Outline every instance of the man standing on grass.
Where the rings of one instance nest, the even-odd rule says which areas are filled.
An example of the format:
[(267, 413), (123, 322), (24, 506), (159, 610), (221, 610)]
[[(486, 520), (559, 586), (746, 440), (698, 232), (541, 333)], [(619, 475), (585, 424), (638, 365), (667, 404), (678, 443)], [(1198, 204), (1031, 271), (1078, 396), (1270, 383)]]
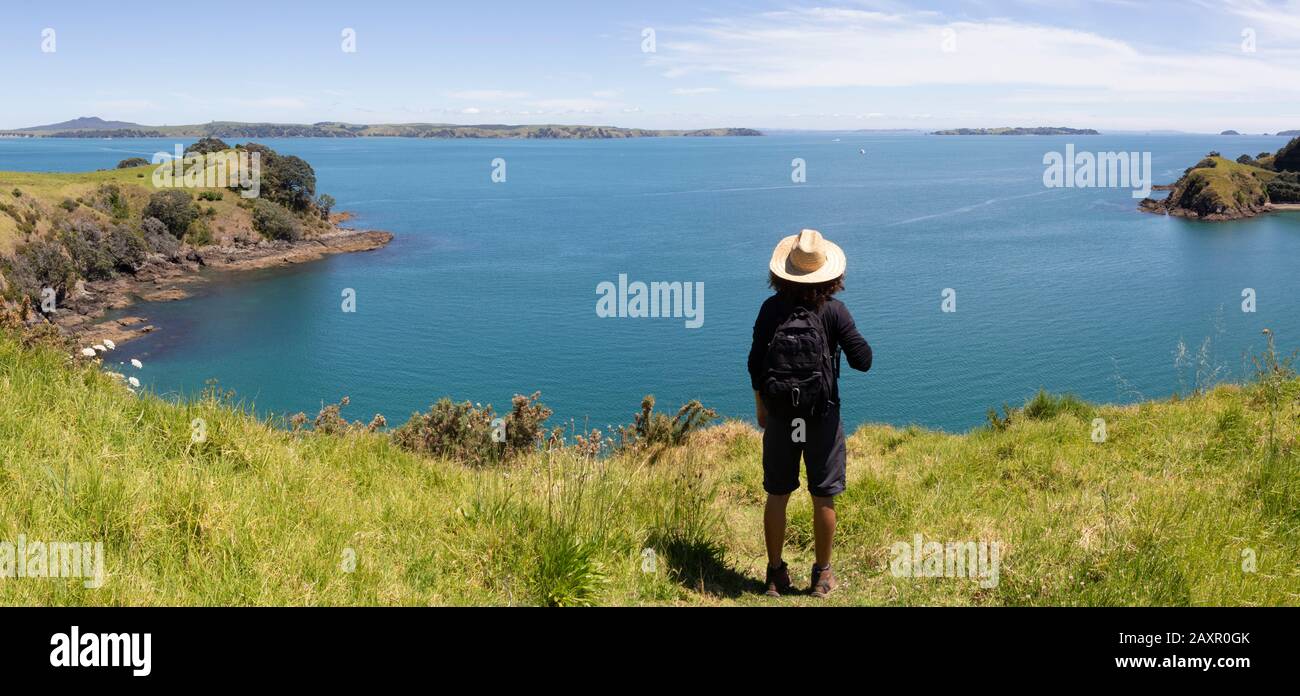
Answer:
[(764, 530), (767, 552), (766, 594), (774, 597), (792, 592), (787, 565), (782, 558), (789, 495), (799, 487), (799, 460), (803, 456), (814, 512), (815, 562), (811, 573), (810, 594), (825, 598), (837, 585), (830, 565), (836, 519), (834, 497), (845, 490), (846, 446), (840, 414), (837, 378), (841, 349), (852, 368), (866, 372), (872, 365), (872, 350), (860, 334), (846, 306), (833, 295), (842, 290), (846, 261), (843, 251), (815, 230), (806, 230), (786, 238), (775, 247), (769, 267), (769, 284), (776, 293), (762, 304), (755, 324), (748, 364), (759, 426), (764, 429), (763, 452), (764, 489), (768, 494), (764, 516)]

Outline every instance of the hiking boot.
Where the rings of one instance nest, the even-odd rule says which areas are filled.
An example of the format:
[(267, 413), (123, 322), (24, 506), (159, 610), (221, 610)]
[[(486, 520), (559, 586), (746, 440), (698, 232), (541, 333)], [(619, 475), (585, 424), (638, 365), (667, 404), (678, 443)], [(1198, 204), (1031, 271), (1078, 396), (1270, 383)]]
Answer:
[(766, 590), (765, 594), (770, 597), (778, 597), (784, 594), (788, 594), (792, 592), (792, 583), (789, 575), (787, 563), (783, 562), (779, 568), (775, 569), (768, 567), (766, 574)]
[(813, 597), (823, 598), (830, 594), (838, 585), (834, 577), (833, 571), (830, 566), (825, 567), (824, 569), (814, 565), (811, 574), (811, 588), (810, 592)]

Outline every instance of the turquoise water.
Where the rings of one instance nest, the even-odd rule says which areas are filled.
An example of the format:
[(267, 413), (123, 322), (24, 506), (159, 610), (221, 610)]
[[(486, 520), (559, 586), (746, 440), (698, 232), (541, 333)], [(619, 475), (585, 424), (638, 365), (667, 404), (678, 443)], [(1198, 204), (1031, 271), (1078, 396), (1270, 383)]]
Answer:
[[(846, 301), (877, 355), (869, 375), (845, 371), (841, 384), (846, 422), (879, 421), (962, 430), (981, 423), (988, 406), (1021, 403), (1041, 387), (1104, 402), (1163, 397), (1192, 385), (1193, 374), (1175, 368), (1174, 351), (1181, 338), (1192, 351), (1211, 338), (1210, 360), (1229, 379), (1248, 374), (1244, 354), (1263, 348), (1260, 328), (1273, 328), (1284, 348), (1300, 346), (1300, 213), (1287, 213), (1238, 223), (1206, 224), (1139, 214), (1128, 189), (1045, 189), (1043, 153), (1075, 145), (1091, 151), (1152, 151), (1156, 183), (1167, 183), (1213, 148), (1230, 157), (1279, 148), (1284, 138), (1203, 136), (991, 137), (880, 136), (845, 134), (782, 134), (753, 138), (603, 141), (263, 140), (313, 163), (321, 190), (358, 215), (352, 225), (394, 231), (390, 247), (290, 269), (217, 278), (191, 300), (136, 307), (160, 330), (123, 348), (118, 359), (142, 358), (142, 381), (161, 394), (193, 394), (211, 377), (264, 411), (309, 413), (348, 394), (353, 420), (381, 412), (396, 424), (442, 395), (506, 407), (513, 393), (540, 390), (560, 421), (595, 427), (629, 421), (643, 394), (654, 393), (664, 407), (696, 397), (726, 415), (753, 418), (745, 360), (754, 315), (766, 294), (766, 265), (775, 241), (804, 227), (817, 227), (849, 255)], [(704, 326), (688, 330), (682, 318), (600, 318), (595, 313), (596, 286), (621, 274), (632, 280), (704, 283)], [(124, 157), (171, 150), (171, 140), (0, 140), (0, 169), (69, 171), (110, 167)], [(1242, 289), (1256, 289), (1258, 312), (1241, 312)], [(807, 183), (791, 182), (791, 159), (807, 162)], [(939, 311), (945, 287), (957, 292), (957, 312)], [(492, 159), (506, 159), (506, 182), (492, 183)], [(356, 290), (357, 312), (343, 313), (341, 292)]]

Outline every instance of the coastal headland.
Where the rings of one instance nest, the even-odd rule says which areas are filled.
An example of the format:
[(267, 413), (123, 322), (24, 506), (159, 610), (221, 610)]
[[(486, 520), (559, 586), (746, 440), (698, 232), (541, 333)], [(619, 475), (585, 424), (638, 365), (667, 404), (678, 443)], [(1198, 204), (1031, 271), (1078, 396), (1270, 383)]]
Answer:
[[(386, 246), (392, 239), (390, 232), (344, 228), (349, 215), (333, 212), (334, 198), (315, 191), (315, 172), (306, 161), (253, 143), (232, 148), (217, 139), (203, 139), (176, 157), (157, 164), (138, 158), (123, 160), (116, 169), (79, 173), (0, 172), (0, 304), (20, 312), (28, 324), (50, 324), (61, 333), (97, 342), (123, 343), (155, 330), (142, 315), (103, 319), (109, 310), (122, 310), (142, 302), (172, 301), (189, 297), (195, 285), (207, 282), (214, 274), (272, 268), (314, 261), (335, 254), (367, 251)], [(255, 163), (253, 173), (240, 168)]]

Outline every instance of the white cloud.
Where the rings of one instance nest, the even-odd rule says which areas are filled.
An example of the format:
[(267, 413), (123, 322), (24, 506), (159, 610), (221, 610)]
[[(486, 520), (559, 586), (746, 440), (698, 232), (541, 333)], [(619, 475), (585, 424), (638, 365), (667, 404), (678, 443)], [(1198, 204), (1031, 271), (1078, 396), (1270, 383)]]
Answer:
[(446, 96), (454, 99), (470, 101), (497, 101), (528, 98), (531, 95), (527, 92), (502, 90), (486, 89), (484, 90), (468, 90), (447, 92)]
[(673, 95), (698, 95), (719, 92), (718, 88), (712, 87), (698, 87), (694, 88), (677, 88), (672, 90)]
[(580, 113), (585, 114), (606, 112), (618, 106), (606, 100), (583, 98), (555, 98), (535, 101), (532, 105), (546, 113), (576, 114)]
[[(702, 27), (686, 27), (661, 34), (658, 52), (647, 59), (668, 77), (714, 73), (743, 87), (764, 89), (939, 86), (1046, 86), (1130, 93), (1170, 92), (1184, 95), (1188, 101), (1208, 95), (1241, 94), (1264, 90), (1300, 90), (1300, 62), (1234, 52), (1212, 53), (1203, 48), (1191, 53), (1158, 52), (1090, 32), (1006, 20), (946, 22), (932, 14), (890, 14), (852, 9), (814, 8), (761, 13), (741, 18), (717, 20)], [(944, 30), (955, 32), (955, 52), (943, 51)], [(1243, 2), (1241, 12), (1265, 13), (1252, 3)]]

